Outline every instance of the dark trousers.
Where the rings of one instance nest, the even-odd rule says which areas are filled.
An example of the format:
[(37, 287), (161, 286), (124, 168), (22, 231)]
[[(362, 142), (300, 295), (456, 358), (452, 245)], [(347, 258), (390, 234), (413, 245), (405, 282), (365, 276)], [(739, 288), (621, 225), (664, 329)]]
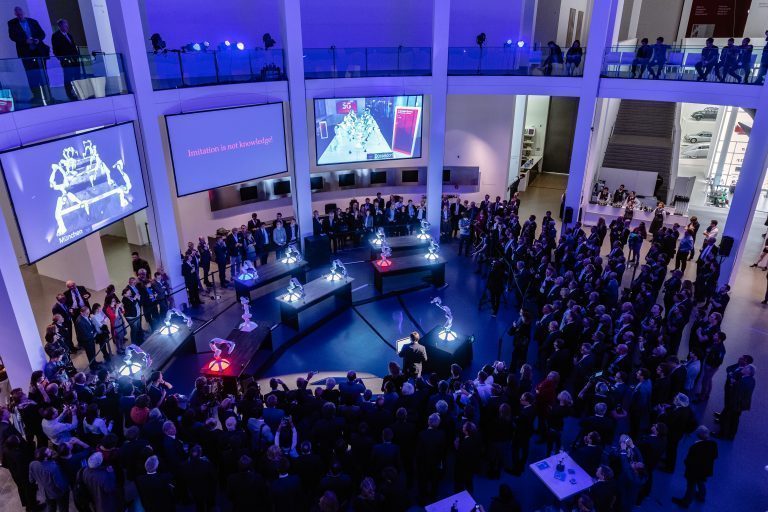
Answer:
[(753, 84), (763, 84), (765, 76), (768, 71), (768, 61), (764, 62), (761, 61), (755, 80), (753, 80)]
[(38, 102), (47, 101), (49, 97), (47, 89), (47, 76), (44, 64), (44, 59), (40, 58), (24, 58), (23, 62), (33, 100), (33, 102)]
[(78, 80), (82, 78), (81, 72), (79, 64), (74, 65), (70, 65), (66, 66), (62, 65), (62, 69), (64, 77), (64, 81), (65, 89), (67, 95), (70, 99), (74, 101), (79, 99), (75, 91), (72, 83), (74, 80)]
[(491, 305), (493, 314), (496, 315), (500, 307), (501, 300), (503, 289), (499, 288), (500, 289), (494, 288), (489, 288), (490, 298)]
[(441, 474), (441, 471), (435, 467), (426, 468), (422, 467), (418, 469), (418, 484), (419, 498), (422, 503), (428, 503), (434, 501), (437, 495)]
[(471, 244), (471, 237), (468, 235), (460, 235), (459, 240), (458, 254), (461, 255), (464, 250), (464, 255), (468, 257), (470, 252)]
[(726, 408), (722, 413), (720, 417), (720, 434), (723, 438), (730, 439), (734, 438), (738, 429), (740, 419), (741, 411), (732, 408)]
[(126, 318), (130, 327), (130, 339), (132, 344), (139, 345), (143, 342), (144, 334), (141, 325), (141, 316)]
[(529, 456), (530, 440), (530, 436), (520, 436), (514, 438), (512, 444), (512, 456), (513, 468), (518, 472), (522, 472), (524, 469)]
[(684, 273), (686, 268), (688, 259), (691, 252), (678, 251), (675, 260), (675, 270), (679, 269)]
[(46, 499), (46, 512), (69, 512), (69, 491), (63, 497), (54, 499)]
[(715, 63), (705, 64), (703, 62), (699, 62), (695, 64), (695, 68), (697, 72), (698, 76), (698, 80), (702, 81), (706, 81), (707, 78), (713, 69), (715, 68)]
[(268, 261), (269, 254), (269, 250), (264, 250), (264, 251), (260, 253), (259, 257), (260, 265), (266, 265)]
[(201, 267), (203, 271), (203, 282), (206, 286), (210, 286), (210, 281), (209, 277), (210, 273), (210, 263)]
[(199, 290), (197, 278), (193, 277), (185, 279), (185, 284), (187, 289), (189, 301), (190, 306), (194, 307), (202, 304), (201, 300), (199, 296)]
[(221, 261), (223, 262), (217, 262), (218, 271), (220, 284), (222, 287), (226, 286), (227, 281), (226, 280), (226, 261)]
[[(631, 68), (631, 73), (633, 78), (640, 77), (641, 79), (648, 65), (648, 59), (637, 59), (637, 58), (632, 61)], [(639, 67), (639, 75), (635, 76), (637, 71)]]
[(94, 338), (93, 339), (80, 341), (80, 346), (85, 349), (86, 354), (89, 364), (93, 364), (96, 356), (96, 351)]
[(705, 481), (704, 479), (700, 479), (686, 478), (686, 492), (683, 498), (682, 498), (685, 503), (689, 504), (693, 501), (694, 497), (699, 501), (703, 502), (706, 494)]
[(652, 78), (656, 79), (660, 78), (660, 74), (664, 71), (664, 68), (666, 64), (666, 59), (652, 59), (648, 66), (649, 74)]

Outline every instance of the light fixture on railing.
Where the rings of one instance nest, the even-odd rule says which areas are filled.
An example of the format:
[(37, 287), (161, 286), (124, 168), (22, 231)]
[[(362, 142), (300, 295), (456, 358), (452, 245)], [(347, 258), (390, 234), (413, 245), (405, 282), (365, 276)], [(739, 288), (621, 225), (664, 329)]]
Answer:
[(241, 42), (239, 42), (236, 44), (236, 48), (241, 51), (245, 49), (245, 44)]
[(522, 40), (520, 40), (517, 42), (517, 46), (520, 48), (523, 48), (525, 44), (526, 43)]
[(503, 45), (504, 48), (511, 48), (513, 44), (513, 43), (512, 39), (507, 39)]

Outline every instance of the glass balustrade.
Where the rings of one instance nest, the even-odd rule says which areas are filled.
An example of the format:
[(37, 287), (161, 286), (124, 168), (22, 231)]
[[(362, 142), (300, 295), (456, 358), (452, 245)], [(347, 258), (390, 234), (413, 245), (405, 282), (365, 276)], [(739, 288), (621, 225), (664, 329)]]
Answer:
[(582, 76), (585, 48), (568, 53), (567, 49), (560, 52), (553, 52), (547, 47), (519, 47), (515, 45), (501, 47), (455, 47), (449, 48), (448, 59), (448, 74), (455, 76), (485, 75), (492, 76), (508, 75), (523, 76)]
[(173, 51), (148, 54), (154, 90), (159, 90), (210, 85), (285, 80), (285, 73), (282, 49), (265, 50), (261, 49), (243, 50), (233, 50), (189, 52)]
[(404, 47), (351, 48), (304, 48), (305, 79), (334, 78), (376, 77), (385, 76), (431, 76), (431, 47)]
[(606, 50), (602, 70), (602, 77), (619, 78), (652, 79), (757, 84), (763, 84), (766, 68), (760, 68), (764, 48), (743, 49), (738, 46), (713, 50), (708, 48), (666, 46), (658, 48), (651, 44), (644, 48), (639, 46), (613, 46)]
[(64, 57), (0, 59), (0, 113), (49, 105), (129, 93), (130, 89), (125, 72), (121, 54), (109, 54), (97, 53), (93, 55)]

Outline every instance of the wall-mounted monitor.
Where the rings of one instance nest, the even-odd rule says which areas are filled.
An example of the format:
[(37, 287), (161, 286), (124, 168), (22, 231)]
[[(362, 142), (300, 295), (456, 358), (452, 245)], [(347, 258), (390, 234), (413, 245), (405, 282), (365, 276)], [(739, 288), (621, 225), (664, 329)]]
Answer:
[(133, 124), (129, 122), (4, 152), (0, 156), (4, 177), (27, 257), (31, 264), (89, 235), (146, 207), (147, 201)]
[(286, 195), (291, 193), (291, 184), (290, 180), (281, 180), (273, 182), (273, 194), (278, 196), (282, 195)]
[(324, 187), (324, 178), (321, 176), (317, 176), (313, 177), (310, 177), (310, 185), (311, 191), (322, 191)]
[(239, 189), (240, 197), (242, 202), (250, 201), (254, 201), (259, 199), (259, 188), (257, 184), (253, 186), (244, 186)]
[(450, 183), (451, 179), (451, 170), (449, 169), (444, 169), (442, 175), (442, 182), (445, 183)]
[(418, 170), (403, 170), (401, 175), (401, 179), (402, 183), (418, 183), (419, 179), (419, 175)]
[(344, 174), (340, 174), (338, 177), (339, 181), (339, 187), (348, 187), (355, 186), (356, 182), (356, 177), (355, 173), (348, 173)]
[(265, 177), (287, 171), (286, 145), (282, 103), (266, 104), (196, 112), (166, 116), (166, 121), (178, 197), (229, 185)]
[(323, 165), (421, 158), (421, 142), (423, 95), (412, 95), (410, 96), (391, 96), (315, 99), (314, 104), (317, 165)]
[(387, 171), (372, 171), (370, 174), (370, 184), (387, 184)]

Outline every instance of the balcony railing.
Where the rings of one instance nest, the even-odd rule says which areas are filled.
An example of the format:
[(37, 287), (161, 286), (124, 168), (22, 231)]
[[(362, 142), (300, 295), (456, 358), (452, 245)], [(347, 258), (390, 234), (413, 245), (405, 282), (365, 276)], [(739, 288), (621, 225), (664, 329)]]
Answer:
[(395, 76), (431, 76), (431, 48), (427, 47), (402, 47), (350, 48), (304, 48), (305, 79)]
[(586, 49), (582, 48), (581, 53), (568, 55), (566, 49), (560, 54), (551, 52), (548, 47), (539, 48), (510, 46), (506, 47), (475, 47), (457, 47), (449, 48), (448, 61), (448, 74), (456, 76), (485, 75), (494, 76), (505, 75), (528, 76), (582, 76), (584, 56)]
[(648, 50), (640, 51), (638, 46), (614, 46), (607, 49), (604, 58), (602, 72), (602, 77), (699, 81), (717, 81), (731, 83), (762, 84), (763, 78), (760, 73), (760, 62), (765, 48), (756, 48), (746, 51), (735, 45), (724, 57), (722, 52), (727, 48), (721, 48), (716, 52), (706, 51), (701, 47), (681, 47), (667, 46), (659, 48), (649, 45)]
[(0, 59), (0, 113), (74, 101), (129, 93), (130, 90), (125, 73), (121, 54), (98, 54), (91, 56), (16, 58)]
[(154, 90), (160, 90), (211, 85), (251, 82), (278, 81), (286, 79), (282, 49), (265, 49), (233, 50), (189, 52), (173, 51), (148, 54)]

